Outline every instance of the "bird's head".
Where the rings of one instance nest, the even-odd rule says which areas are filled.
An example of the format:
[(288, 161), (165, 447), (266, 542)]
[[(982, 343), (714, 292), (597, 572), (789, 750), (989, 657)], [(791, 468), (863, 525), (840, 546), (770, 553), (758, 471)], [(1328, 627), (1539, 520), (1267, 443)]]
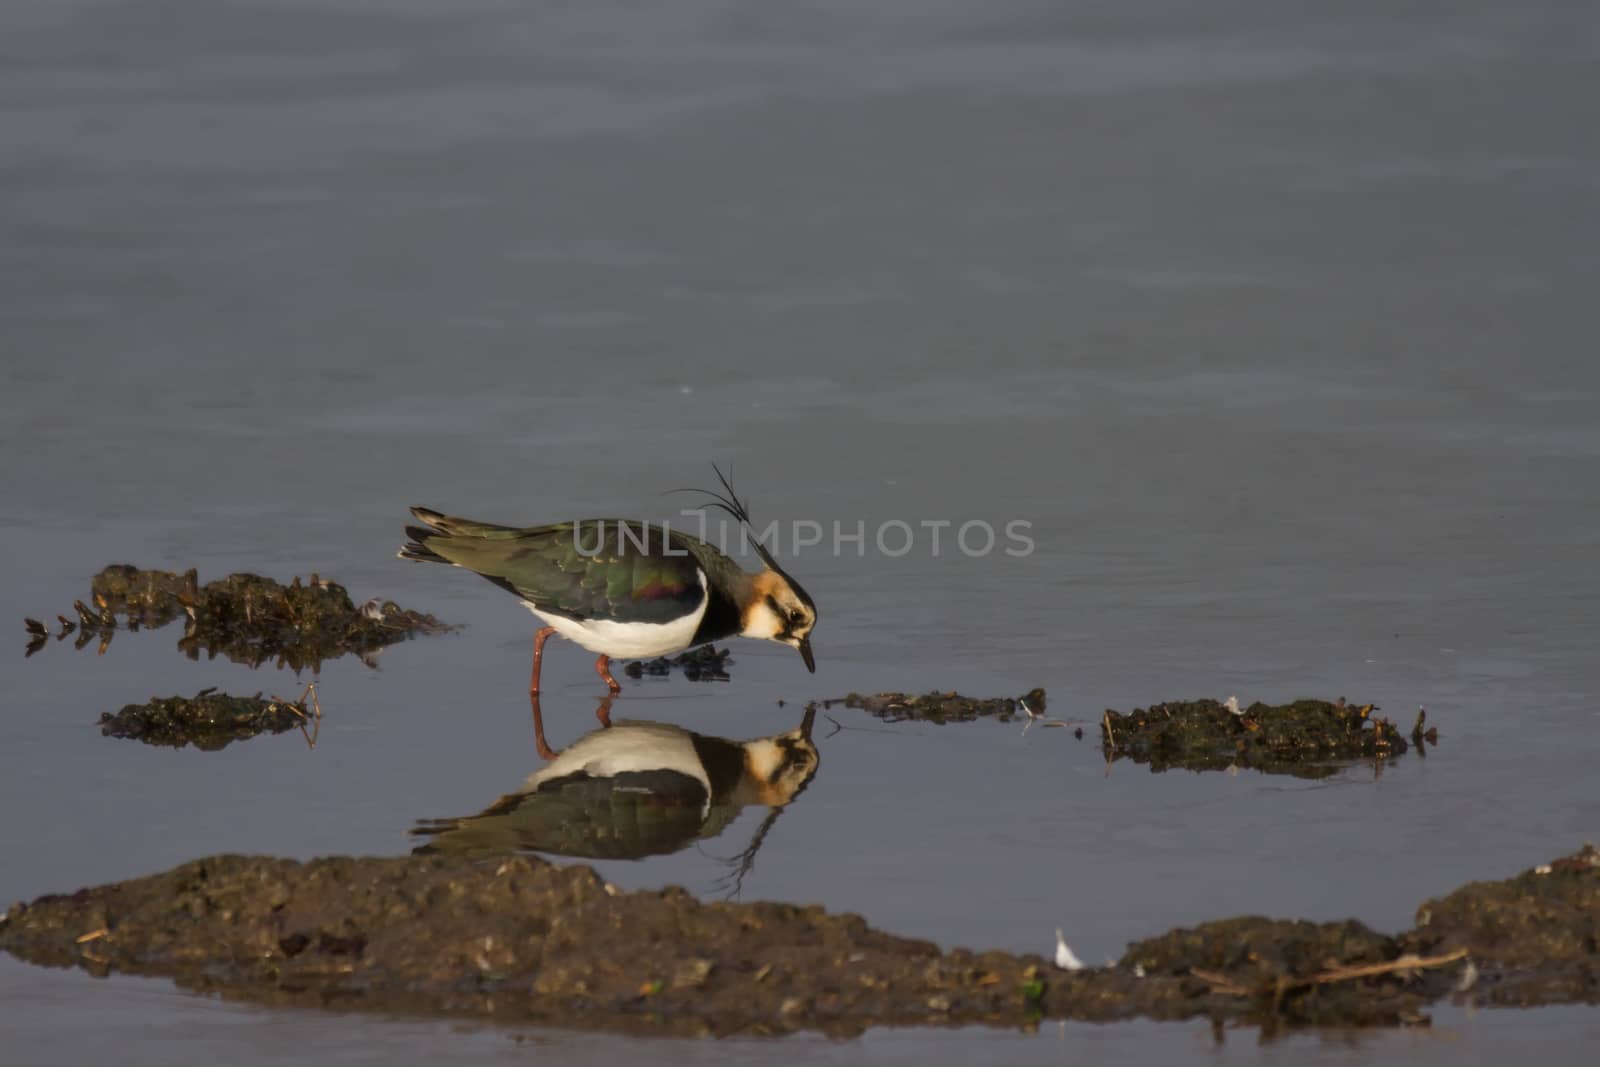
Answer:
[(815, 714), (815, 709), (808, 709), (800, 727), (785, 733), (744, 743), (746, 783), (745, 788), (749, 790), (748, 800), (779, 807), (792, 801), (814, 777), (820, 763), (818, 750), (810, 735)]
[[(809, 636), (818, 618), (815, 604), (801, 586), (786, 574), (760, 539), (753, 536), (748, 541), (765, 565), (763, 572), (750, 576), (741, 605), (741, 636), (769, 640), (788, 645), (798, 651), (809, 671), (816, 672)], [(746, 530), (753, 527), (747, 503), (735, 494), (729, 475), (712, 465), (724, 491), (694, 490), (710, 498), (710, 506), (722, 509), (739, 521)]]
[(799, 652), (809, 671), (816, 671), (809, 638), (817, 619), (815, 604), (800, 586), (781, 571), (770, 566), (752, 577), (741, 620), (741, 634), (746, 637), (770, 640), (793, 647)]

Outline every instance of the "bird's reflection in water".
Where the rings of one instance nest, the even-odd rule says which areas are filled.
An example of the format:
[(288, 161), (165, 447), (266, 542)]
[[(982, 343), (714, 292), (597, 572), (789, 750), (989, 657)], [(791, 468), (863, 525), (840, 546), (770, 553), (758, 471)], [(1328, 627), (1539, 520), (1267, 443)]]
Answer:
[[(798, 727), (776, 735), (741, 741), (702, 735), (668, 723), (620, 720), (591, 732), (550, 756), (548, 764), (530, 777), (521, 790), (503, 797), (478, 815), (422, 821), (411, 833), (430, 838), (414, 852), (478, 855), (526, 850), (593, 859), (634, 859), (671, 853), (722, 833), (748, 804), (762, 804), (771, 809), (743, 851), (725, 862), (731, 867), (723, 886), (736, 894), (776, 817), (807, 787), (819, 767), (819, 751), (810, 736), (815, 712), (808, 709)], [(604, 707), (596, 715), (608, 722)]]

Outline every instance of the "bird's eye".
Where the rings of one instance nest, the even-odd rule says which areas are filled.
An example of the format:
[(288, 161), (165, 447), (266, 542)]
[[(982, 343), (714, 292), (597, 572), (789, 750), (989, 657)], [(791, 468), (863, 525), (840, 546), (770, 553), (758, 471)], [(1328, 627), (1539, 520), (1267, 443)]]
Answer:
[(790, 622), (798, 624), (805, 621), (805, 613), (800, 609), (795, 609), (790, 612), (788, 617)]

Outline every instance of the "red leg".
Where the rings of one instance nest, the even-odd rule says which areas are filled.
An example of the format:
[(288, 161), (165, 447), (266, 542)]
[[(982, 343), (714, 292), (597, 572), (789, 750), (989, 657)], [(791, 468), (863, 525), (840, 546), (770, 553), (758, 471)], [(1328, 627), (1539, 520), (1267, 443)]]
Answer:
[(540, 676), (543, 647), (548, 638), (555, 633), (554, 627), (546, 627), (539, 630), (534, 637), (534, 645), (531, 676), (530, 681), (530, 695), (537, 695), (540, 690)]
[(595, 714), (597, 719), (601, 724), (603, 728), (610, 728), (612, 724), (610, 717), (610, 710), (614, 698), (614, 694), (609, 694), (602, 699), (596, 709)]
[(605, 682), (613, 695), (620, 693), (622, 688), (612, 675), (609, 669), (609, 657), (601, 654), (596, 661), (596, 671)]
[(540, 700), (537, 691), (530, 691), (530, 702), (534, 724), (536, 747), (537, 751), (541, 758), (548, 760), (554, 759), (558, 753), (549, 746), (545, 738), (543, 727)]

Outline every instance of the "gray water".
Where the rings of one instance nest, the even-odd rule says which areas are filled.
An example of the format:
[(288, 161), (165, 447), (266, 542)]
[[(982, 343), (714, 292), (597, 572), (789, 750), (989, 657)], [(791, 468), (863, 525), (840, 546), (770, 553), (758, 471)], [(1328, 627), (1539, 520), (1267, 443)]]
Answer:
[[(1252, 912), (1406, 927), (1423, 898), (1550, 859), (1597, 835), (1593, 761), (1600, 430), (1593, 415), (1600, 227), (1600, 20), (1590, 3), (1186, 3), (594, 4), (14, 0), (0, 8), (0, 545), (15, 648), (4, 671), (0, 901), (124, 878), (215, 852), (398, 854), (416, 820), (475, 812), (536, 769), (524, 695), (531, 616), (486, 582), (393, 559), (409, 504), (518, 524), (614, 513), (673, 520), (713, 461), (730, 462), (760, 521), (865, 524), (869, 549), (784, 551), (821, 610), (813, 677), (788, 649), (737, 642), (732, 684), (631, 684), (617, 712), (732, 738), (787, 730), (805, 701), (860, 690), (951, 688), (983, 696), (1047, 687), (1053, 715), (1090, 724), (1088, 735), (999, 724), (889, 727), (840, 709), (815, 782), (769, 832), (742, 896), (820, 903), (944, 945), (1049, 951), (1057, 925), (1091, 962), (1177, 924)], [(205, 687), (296, 694), (305, 678), (180, 657), (171, 630), (119, 635), (102, 657), (54, 644), (24, 663), (20, 617), (63, 611), (107, 562), (324, 576), (469, 626), (320, 671), (326, 720), (314, 753), (291, 734), (204, 754), (102, 740), (93, 720), (127, 702)], [(161, 982), (44, 972), (0, 962), (7, 1063), (75, 1063), (111, 1048), (134, 1064), (197, 1054), (247, 1064), (314, 1049), (326, 1060), (491, 1062), (545, 1047), (569, 1059), (769, 1057), (767, 1044), (691, 1045), (376, 1018), (278, 1013), (193, 999)], [(1433, 753), (1320, 781), (1104, 767), (1092, 727), (1103, 708), (1235, 693), (1244, 701), (1348, 694), (1408, 722), (1422, 704), (1443, 735)], [(1444, 1007), (1437, 1034), (1318, 1035), (1265, 1045), (1236, 1033), (1226, 1058), (1281, 1062), (1493, 1062), (1533, 1044), (1548, 1061), (1579, 1061), (1598, 1035), (1592, 1009), (1464, 1013)], [(847, 1044), (796, 1038), (776, 1050), (791, 1061), (1166, 1060), (1212, 1053), (1208, 1025), (1049, 1026), (1038, 1035), (881, 1031)], [(1032, 554), (970, 557), (922, 538), (901, 558), (877, 553), (869, 532), (889, 521), (1030, 522)], [(658, 860), (600, 865), (609, 880), (710, 893), (762, 818), (752, 809), (717, 840)], [(553, 643), (545, 667), (547, 728), (558, 747), (587, 729), (598, 688), (588, 656)]]

